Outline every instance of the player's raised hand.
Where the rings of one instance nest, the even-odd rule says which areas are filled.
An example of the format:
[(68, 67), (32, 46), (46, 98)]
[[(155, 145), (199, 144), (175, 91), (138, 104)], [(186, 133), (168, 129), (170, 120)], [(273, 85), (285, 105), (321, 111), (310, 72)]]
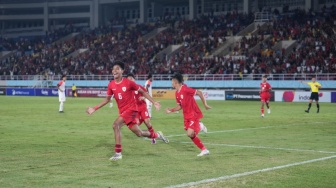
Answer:
[(160, 110), (161, 104), (159, 102), (155, 102), (153, 103), (156, 109), (156, 110)]
[(212, 108), (213, 107), (211, 107), (207, 104), (204, 105), (206, 110), (208, 110)]
[(94, 108), (90, 107), (88, 107), (86, 111), (86, 113), (90, 115), (94, 113), (96, 110)]

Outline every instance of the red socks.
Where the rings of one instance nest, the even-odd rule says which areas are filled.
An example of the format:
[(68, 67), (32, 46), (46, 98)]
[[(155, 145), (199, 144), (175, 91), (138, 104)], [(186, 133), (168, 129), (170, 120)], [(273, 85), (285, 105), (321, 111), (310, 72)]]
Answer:
[(262, 108), (261, 111), (262, 114), (264, 114), (264, 108)]
[(115, 152), (117, 153), (121, 153), (122, 151), (122, 145), (120, 144), (116, 144), (115, 147)]
[(154, 139), (157, 138), (158, 138), (158, 134), (154, 132), (150, 132), (150, 138)]
[(157, 138), (158, 138), (158, 134), (154, 132), (154, 130), (152, 126), (148, 128), (148, 130), (150, 133), (150, 138), (154, 139)]
[(199, 149), (204, 150), (206, 149), (201, 140), (196, 136), (193, 138), (191, 138), (194, 143)]
[(150, 133), (154, 133), (154, 130), (152, 126), (148, 128), (148, 130)]

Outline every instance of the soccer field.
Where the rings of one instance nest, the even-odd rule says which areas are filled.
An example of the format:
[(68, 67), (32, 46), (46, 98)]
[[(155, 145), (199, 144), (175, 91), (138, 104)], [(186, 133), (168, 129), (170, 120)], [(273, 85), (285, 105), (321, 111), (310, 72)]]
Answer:
[(260, 102), (207, 101), (214, 108), (206, 112), (201, 104), (204, 115), (203, 123), (207, 126), (209, 134), (200, 133), (200, 137), (212, 154), (201, 158), (195, 157), (200, 151), (184, 133), (182, 113), (165, 115), (164, 108), (176, 106), (174, 100), (161, 101), (162, 109), (154, 112), (152, 122), (156, 131), (161, 131), (171, 140), (168, 145), (160, 141), (154, 145), (148, 140), (136, 136), (123, 126), (123, 159), (114, 163), (108, 160), (114, 153), (114, 138), (111, 126), (117, 115), (116, 105), (112, 108), (104, 107), (91, 116), (85, 114), (86, 107), (98, 104), (103, 99), (93, 98), (67, 98), (63, 114), (58, 113), (58, 98), (26, 97), (0, 97), (0, 187), (98, 187), (122, 188), (127, 187), (287, 187), (336, 187), (336, 104), (321, 103), (321, 112), (317, 114), (315, 105), (312, 106), (311, 113), (307, 114), (303, 111), (307, 108), (307, 103), (271, 103), (272, 114), (260, 119)]

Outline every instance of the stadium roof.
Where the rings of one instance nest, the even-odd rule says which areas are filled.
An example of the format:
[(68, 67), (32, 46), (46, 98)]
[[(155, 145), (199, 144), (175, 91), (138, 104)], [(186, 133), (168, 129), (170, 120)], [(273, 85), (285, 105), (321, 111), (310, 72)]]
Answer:
[(60, 2), (64, 1), (62, 2), (67, 1), (84, 1), (82, 0), (0, 0), (0, 4), (6, 4), (21, 3), (36, 3), (51, 2)]
[[(61, 2), (78, 1), (93, 1), (91, 0), (0, 0), (0, 4), (14, 4), (31, 3), (36, 3), (53, 2)], [(151, 0), (151, 2), (159, 2), (164, 4), (179, 3), (188, 2), (188, 0)], [(126, 3), (124, 2), (120, 0), (121, 3)], [(227, 1), (229, 0), (225, 0)]]

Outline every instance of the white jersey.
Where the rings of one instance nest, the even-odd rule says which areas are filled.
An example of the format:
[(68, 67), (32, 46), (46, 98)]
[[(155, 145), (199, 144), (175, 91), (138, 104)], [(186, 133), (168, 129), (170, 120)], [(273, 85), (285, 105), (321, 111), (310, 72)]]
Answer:
[[(145, 88), (148, 90), (148, 94), (152, 97), (152, 82), (149, 80), (147, 80), (145, 84)], [(146, 101), (147, 110), (149, 113), (150, 119), (152, 116), (151, 110), (152, 108), (152, 104), (148, 99), (144, 100)]]
[[(58, 84), (58, 89), (59, 87), (58, 91), (59, 99), (60, 102), (64, 102), (66, 100), (65, 97), (65, 91), (66, 93), (65, 88), (65, 81), (61, 80)], [(61, 90), (64, 92), (59, 91)]]
[[(149, 80), (147, 80), (145, 84), (145, 88), (147, 89), (150, 96), (152, 97), (152, 82)], [(148, 86), (148, 90), (147, 88)]]

